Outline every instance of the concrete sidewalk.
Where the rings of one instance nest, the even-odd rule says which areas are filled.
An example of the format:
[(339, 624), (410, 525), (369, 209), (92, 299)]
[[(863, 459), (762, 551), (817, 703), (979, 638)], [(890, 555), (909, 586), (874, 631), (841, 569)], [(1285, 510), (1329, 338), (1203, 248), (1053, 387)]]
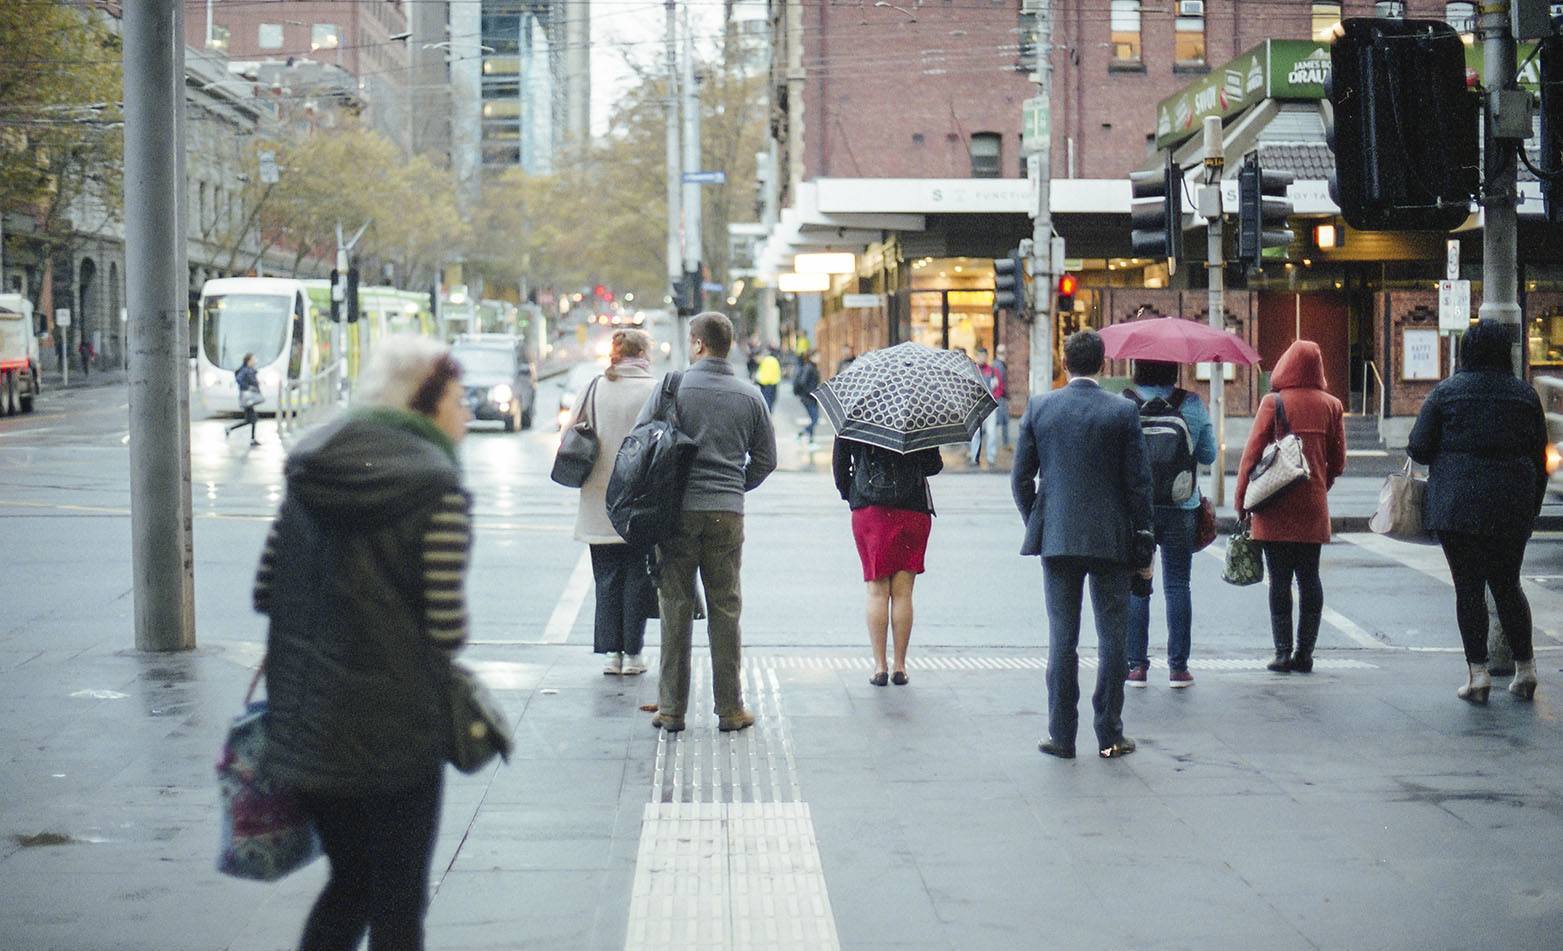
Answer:
[[(1485, 709), (1455, 700), (1459, 655), (1381, 651), (1332, 652), (1310, 677), (1266, 674), (1261, 655), (1195, 658), (1196, 688), (1173, 692), (1155, 670), (1150, 689), (1129, 692), (1124, 723), (1141, 750), (1121, 762), (1092, 757), (1087, 700), (1077, 761), (1039, 755), (1045, 705), (1041, 651), (914, 652), (909, 687), (873, 688), (861, 653), (775, 651), (746, 657), (747, 700), (762, 719), (745, 734), (717, 734), (705, 676), (698, 677), (689, 731), (673, 739), (652, 729), (638, 705), (654, 698), (655, 678), (606, 678), (583, 646), (469, 650), (517, 724), (517, 758), (471, 778), (451, 772), (433, 877), (431, 949), (843, 948), (848, 949), (1190, 948), (1241, 949), (1552, 947), (1562, 930), (1563, 734), (1554, 727), (1559, 653), (1544, 653), (1543, 688), (1532, 705), (1497, 692)], [(0, 730), (8, 761), (0, 776), (0, 948), (85, 950), (288, 949), (325, 874), (321, 862), (273, 886), (227, 880), (213, 870), (219, 814), (211, 764), (261, 648), (248, 642), (210, 642), (195, 654), (161, 657), (109, 651), (6, 653), (0, 668)], [(756, 816), (765, 831), (744, 837), (744, 816)], [(1086, 650), (1082, 674), (1089, 693), (1094, 657)]]

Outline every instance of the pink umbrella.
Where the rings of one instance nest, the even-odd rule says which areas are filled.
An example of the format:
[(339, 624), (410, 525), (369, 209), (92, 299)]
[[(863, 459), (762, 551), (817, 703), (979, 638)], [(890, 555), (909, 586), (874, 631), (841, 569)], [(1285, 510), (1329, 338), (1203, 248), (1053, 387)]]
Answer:
[(1255, 349), (1235, 334), (1193, 320), (1171, 317), (1156, 317), (1136, 320), (1109, 326), (1099, 331), (1106, 347), (1106, 356), (1115, 359), (1141, 359), (1186, 364), (1217, 361), (1246, 365), (1259, 363), (1261, 356)]

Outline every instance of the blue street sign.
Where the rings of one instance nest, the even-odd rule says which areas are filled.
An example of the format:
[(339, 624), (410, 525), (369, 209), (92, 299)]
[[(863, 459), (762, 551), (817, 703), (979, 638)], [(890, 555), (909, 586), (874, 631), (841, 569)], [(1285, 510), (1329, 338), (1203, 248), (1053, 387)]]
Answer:
[(706, 293), (719, 293), (725, 290), (725, 285), (715, 282), (704, 282), (702, 285), (702, 291)]
[(706, 185), (711, 184), (725, 184), (726, 180), (725, 171), (697, 171), (683, 173), (682, 180), (684, 184)]

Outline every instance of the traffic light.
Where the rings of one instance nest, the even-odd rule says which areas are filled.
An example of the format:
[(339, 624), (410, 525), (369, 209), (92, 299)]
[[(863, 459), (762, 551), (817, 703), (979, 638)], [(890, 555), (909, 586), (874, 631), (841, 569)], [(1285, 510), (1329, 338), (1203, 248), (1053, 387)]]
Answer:
[(1328, 140), (1337, 164), (1329, 191), (1350, 226), (1370, 231), (1407, 230), (1449, 231), (1464, 221), (1479, 190), (1478, 97), (1466, 87), (1465, 46), (1456, 30), (1441, 21), (1352, 18), (1341, 23), (1342, 33), (1331, 48), (1331, 75), (1326, 90), (1335, 114)]
[(359, 297), (359, 288), (360, 274), (356, 258), (349, 266), (345, 290), (345, 299), (346, 319), (348, 323), (356, 323), (360, 318)]
[(1168, 151), (1162, 170), (1135, 172), (1130, 175), (1132, 195), (1131, 210), (1131, 242), (1135, 255), (1176, 260), (1182, 257), (1182, 169)]
[(1542, 41), (1540, 45), (1540, 107), (1539, 168), (1543, 173), (1540, 184), (1546, 221), (1552, 225), (1563, 225), (1563, 181), (1558, 180), (1563, 174), (1563, 37), (1555, 36)]
[(1057, 286), (1056, 311), (1060, 313), (1068, 313), (1073, 312), (1075, 295), (1078, 288), (1078, 279), (1075, 275), (1066, 273), (1059, 277)]
[(1285, 247), (1291, 243), (1294, 234), (1287, 227), (1293, 204), (1287, 199), (1287, 189), (1295, 177), (1288, 173), (1261, 170), (1257, 152), (1250, 152), (1245, 157), (1238, 176), (1239, 202), (1238, 261), (1251, 270), (1261, 267), (1264, 248)]
[(993, 310), (996, 316), (1001, 310), (1018, 314), (1023, 308), (1025, 296), (1023, 282), (1025, 263), (1018, 250), (1011, 251), (1007, 257), (993, 260), (995, 288), (993, 298)]
[(674, 299), (674, 306), (679, 316), (693, 316), (701, 311), (701, 274), (697, 271), (693, 272), (685, 271), (682, 276), (674, 280), (672, 295)]

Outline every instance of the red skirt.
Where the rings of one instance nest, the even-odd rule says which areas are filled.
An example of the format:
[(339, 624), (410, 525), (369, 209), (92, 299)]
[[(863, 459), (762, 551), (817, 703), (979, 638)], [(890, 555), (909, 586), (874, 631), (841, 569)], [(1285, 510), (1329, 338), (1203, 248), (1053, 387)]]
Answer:
[(903, 509), (880, 506), (870, 506), (852, 511), (852, 528), (862, 565), (865, 582), (889, 578), (899, 572), (924, 573), (926, 550), (932, 523), (931, 514)]

